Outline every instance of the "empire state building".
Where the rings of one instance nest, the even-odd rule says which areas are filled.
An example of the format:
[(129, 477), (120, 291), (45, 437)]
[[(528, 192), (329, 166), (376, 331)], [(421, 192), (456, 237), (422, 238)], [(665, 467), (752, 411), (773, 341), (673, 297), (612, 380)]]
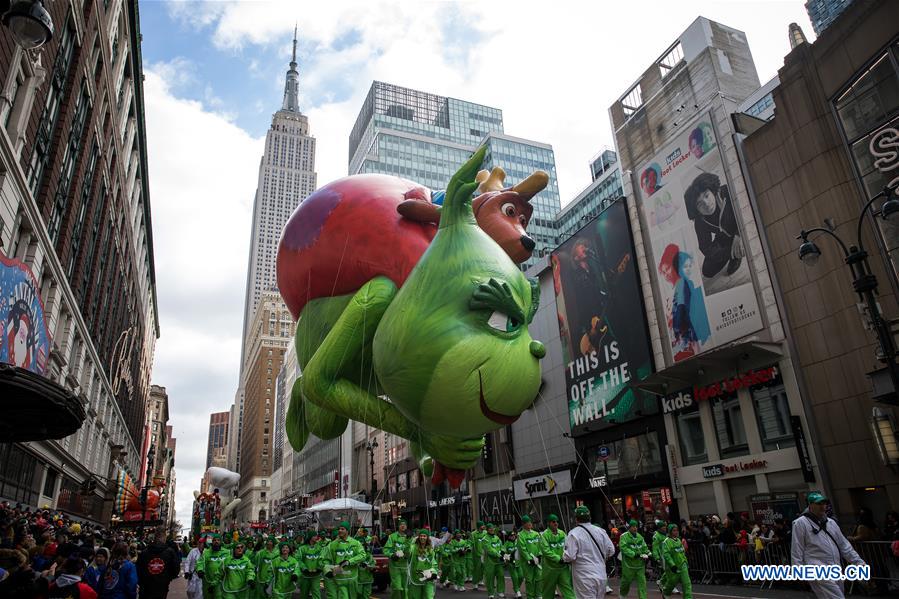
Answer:
[(248, 328), (259, 305), (262, 292), (276, 290), (276, 259), (278, 242), (283, 227), (297, 206), (316, 189), (315, 156), (315, 138), (309, 134), (308, 118), (299, 109), (299, 74), (297, 70), (296, 53), (297, 39), (294, 33), (292, 61), (287, 72), (281, 109), (274, 114), (266, 136), (264, 152), (261, 160), (254, 203), (248, 266), (242, 339), (241, 370), (245, 368), (244, 362), (251, 332)]

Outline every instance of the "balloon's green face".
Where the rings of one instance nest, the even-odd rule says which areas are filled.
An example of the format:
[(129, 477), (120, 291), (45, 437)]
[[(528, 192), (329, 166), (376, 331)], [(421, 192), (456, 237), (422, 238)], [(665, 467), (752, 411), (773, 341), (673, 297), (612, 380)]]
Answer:
[(476, 284), (468, 301), (463, 302), (455, 319), (446, 319), (444, 325), (455, 330), (440, 338), (451, 341), (434, 367), (432, 377), (421, 399), (419, 422), (424, 430), (466, 438), (471, 438), (512, 423), (533, 403), (540, 385), (539, 359), (545, 354), (542, 344), (532, 339), (527, 328), (536, 307), (536, 287), (532, 287), (524, 276), (518, 276), (508, 282), (491, 279)]

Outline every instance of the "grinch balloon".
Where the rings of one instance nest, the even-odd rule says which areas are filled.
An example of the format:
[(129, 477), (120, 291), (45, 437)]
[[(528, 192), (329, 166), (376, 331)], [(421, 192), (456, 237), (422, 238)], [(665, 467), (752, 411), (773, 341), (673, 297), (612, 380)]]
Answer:
[[(483, 434), (514, 422), (534, 400), (540, 384), (540, 360), (546, 352), (542, 344), (529, 336), (528, 327), (538, 307), (539, 291), (536, 281), (528, 280), (502, 247), (479, 226), (472, 207), (485, 149), (481, 147), (451, 179), (439, 215), (439, 226), (399, 216), (398, 205), (426, 197), (427, 189), (394, 177), (363, 175), (346, 178), (317, 190), (297, 208), (282, 233), (278, 256), (278, 284), (286, 303), (298, 318), (295, 343), (302, 374), (294, 385), (286, 420), (287, 436), (296, 451), (304, 446), (310, 433), (324, 439), (338, 437), (350, 418), (408, 439), (423, 471), (437, 483), (446, 478), (457, 487), (465, 470), (475, 464), (484, 445)], [(502, 210), (509, 213), (515, 190), (487, 191), (493, 196), (508, 194)], [(315, 248), (332, 248), (325, 260)]]

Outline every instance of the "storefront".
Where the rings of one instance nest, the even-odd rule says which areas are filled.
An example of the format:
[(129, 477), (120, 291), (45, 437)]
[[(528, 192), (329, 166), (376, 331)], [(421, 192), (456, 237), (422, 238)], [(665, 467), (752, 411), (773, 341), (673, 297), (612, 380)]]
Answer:
[(438, 486), (431, 489), (431, 498), (428, 503), (431, 514), (432, 528), (438, 529), (444, 526), (451, 530), (460, 529), (466, 530), (470, 527), (472, 520), (471, 496), (468, 490), (468, 481), (464, 480), (458, 489), (451, 489), (449, 484), (446, 480)]
[(431, 524), (431, 519), (428, 510), (430, 495), (430, 487), (414, 459), (407, 458), (392, 465), (386, 472), (386, 493), (380, 509), (382, 526), (386, 528), (396, 528), (397, 521), (401, 518), (405, 519), (411, 528), (416, 528)]
[(666, 456), (664, 450), (666, 439), (662, 416), (654, 416), (596, 433), (577, 438), (578, 453), (583, 460), (574, 481), (574, 502), (589, 506), (595, 522), (615, 527), (631, 519), (647, 521), (659, 518), (668, 519), (676, 515), (674, 508)]
[(747, 370), (739, 374), (684, 389), (660, 398), (670, 442), (666, 449), (672, 481), (672, 488), (681, 519), (692, 519), (711, 514), (723, 516), (729, 512), (746, 513), (764, 520), (789, 517), (798, 513), (805, 494), (816, 486), (814, 468), (809, 454), (803, 422), (799, 415), (799, 399), (787, 360)]

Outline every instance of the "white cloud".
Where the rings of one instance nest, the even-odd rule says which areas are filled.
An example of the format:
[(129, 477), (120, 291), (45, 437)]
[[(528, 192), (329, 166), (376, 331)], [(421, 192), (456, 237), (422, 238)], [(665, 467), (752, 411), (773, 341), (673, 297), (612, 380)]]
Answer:
[(149, 65), (145, 72), (146, 115), (156, 271), (161, 328), (152, 380), (166, 387), (170, 398), (170, 416), (178, 442), (176, 457), (178, 480), (176, 504), (181, 522), (188, 525), (193, 490), (197, 488), (205, 466), (209, 412), (228, 410), (237, 380), (251, 211), (263, 141), (256, 139), (198, 102), (178, 99), (170, 86), (172, 64)]

